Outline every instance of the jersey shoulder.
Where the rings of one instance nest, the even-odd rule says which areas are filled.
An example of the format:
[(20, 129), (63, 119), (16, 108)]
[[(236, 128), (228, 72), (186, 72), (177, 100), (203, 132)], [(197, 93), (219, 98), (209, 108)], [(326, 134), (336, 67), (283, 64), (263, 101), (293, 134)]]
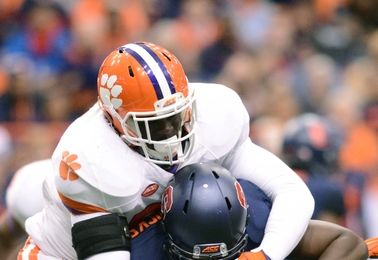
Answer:
[(234, 111), (246, 111), (244, 106), (239, 95), (231, 88), (222, 84), (212, 83), (189, 83), (190, 88), (193, 88), (195, 92), (196, 98), (198, 102), (202, 103), (202, 101), (207, 102), (212, 102), (207, 105), (213, 105), (225, 107), (229, 108), (232, 107)]
[(53, 180), (53, 184), (56, 188), (59, 199), (63, 204), (72, 214), (77, 215), (94, 213), (103, 212), (107, 212), (107, 208), (104, 202), (103, 198), (104, 194), (99, 190), (92, 186), (77, 175), (72, 171), (70, 180), (64, 179), (60, 176), (54, 176)]
[(105, 193), (116, 196), (127, 196), (137, 192), (142, 181), (143, 172), (146, 162), (142, 160), (140, 155), (131, 150), (116, 133), (106, 120), (100, 107), (96, 105), (85, 114), (71, 124), (61, 138), (52, 156), (54, 174), (62, 180), (74, 182), (80, 178), (87, 183), (95, 188), (100, 190)]
[(197, 123), (196, 142), (199, 142), (199, 145), (205, 147), (218, 158), (223, 156), (232, 150), (235, 146), (239, 145), (247, 139), (249, 135), (249, 115), (241, 99), (237, 93), (229, 87), (219, 84), (197, 83), (192, 83), (191, 86), (195, 88), (197, 115)]

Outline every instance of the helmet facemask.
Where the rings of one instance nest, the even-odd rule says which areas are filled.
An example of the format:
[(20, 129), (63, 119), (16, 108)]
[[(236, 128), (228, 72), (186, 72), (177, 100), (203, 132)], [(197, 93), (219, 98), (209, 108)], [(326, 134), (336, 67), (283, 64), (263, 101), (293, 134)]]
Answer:
[(132, 146), (148, 160), (154, 163), (164, 165), (173, 165), (182, 162), (189, 154), (193, 148), (195, 119), (195, 105), (194, 92), (191, 90), (187, 97), (184, 97), (182, 93), (178, 92), (166, 98), (158, 100), (155, 104), (155, 110), (147, 112), (136, 112), (130, 111), (122, 118), (120, 114), (110, 105), (105, 107), (112, 116), (119, 121), (123, 131), (121, 137), (128, 145)]

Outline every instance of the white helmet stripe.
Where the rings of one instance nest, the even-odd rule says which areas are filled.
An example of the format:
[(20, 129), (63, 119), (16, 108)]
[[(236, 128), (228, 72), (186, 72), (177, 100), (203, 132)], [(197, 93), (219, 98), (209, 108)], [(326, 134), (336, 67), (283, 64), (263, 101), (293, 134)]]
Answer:
[[(124, 48), (133, 50), (135, 52), (143, 59), (152, 71), (153, 75), (155, 76), (159, 86), (163, 95), (163, 97), (167, 97), (171, 95), (172, 94), (169, 85), (169, 83), (163, 72), (159, 66), (159, 65), (149, 53), (142, 47), (136, 44), (128, 44), (123, 46)], [(149, 73), (148, 70), (147, 73)]]

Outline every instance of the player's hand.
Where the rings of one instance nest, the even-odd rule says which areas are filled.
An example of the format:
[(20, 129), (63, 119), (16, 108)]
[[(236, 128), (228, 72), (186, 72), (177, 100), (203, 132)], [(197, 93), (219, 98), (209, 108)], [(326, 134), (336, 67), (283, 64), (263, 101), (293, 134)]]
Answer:
[(254, 252), (243, 252), (238, 258), (238, 260), (270, 260), (270, 258), (261, 250), (262, 251)]
[(365, 242), (367, 244), (369, 256), (371, 258), (378, 258), (378, 237), (371, 237), (373, 238), (366, 239)]

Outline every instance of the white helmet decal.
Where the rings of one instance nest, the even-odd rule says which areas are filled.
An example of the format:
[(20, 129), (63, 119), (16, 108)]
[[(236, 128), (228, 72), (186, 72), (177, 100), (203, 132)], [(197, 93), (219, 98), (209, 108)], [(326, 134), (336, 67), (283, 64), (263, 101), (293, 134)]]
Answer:
[(108, 74), (103, 74), (100, 79), (101, 87), (99, 93), (100, 96), (102, 101), (107, 105), (111, 105), (115, 108), (113, 109), (118, 109), (122, 104), (122, 100), (118, 98), (117, 97), (121, 94), (122, 90), (122, 89), (121, 85), (115, 85), (115, 84), (117, 80), (117, 76), (115, 75), (111, 75), (110, 78)]

